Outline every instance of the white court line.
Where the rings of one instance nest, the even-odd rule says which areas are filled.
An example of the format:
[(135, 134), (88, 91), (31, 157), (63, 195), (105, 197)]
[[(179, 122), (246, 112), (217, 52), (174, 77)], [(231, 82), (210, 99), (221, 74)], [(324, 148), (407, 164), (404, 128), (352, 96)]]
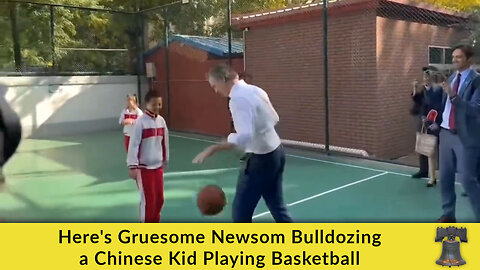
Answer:
[(312, 158), (305, 157), (294, 155), (288, 155), (288, 156), (306, 160), (315, 161), (324, 163), (329, 164), (343, 166), (347, 167), (360, 169), (372, 171), (377, 172), (386, 172), (390, 174), (401, 176), (410, 177), (410, 175), (396, 172), (383, 170), (375, 169), (372, 168), (355, 165), (343, 163), (329, 161)]
[(204, 139), (201, 139), (189, 137), (177, 135), (170, 134), (170, 136), (180, 138), (187, 139), (195, 141), (199, 141), (211, 143), (218, 143), (217, 141), (213, 141)]
[[(354, 165), (342, 163), (328, 161), (317, 159), (293, 155), (288, 155), (288, 156), (307, 160), (316, 161), (324, 163), (348, 167), (361, 169), (368, 170), (376, 172), (386, 172), (389, 174), (407, 177), (411, 179), (411, 175), (396, 172), (383, 170), (380, 170), (366, 167)], [(459, 182), (455, 182), (456, 185), (461, 185), (461, 183)], [(427, 178), (423, 178), (421, 179), (428, 180), (428, 178)], [(439, 181), (441, 180), (437, 180), (437, 184)]]
[[(286, 205), (288, 206), (288, 207), (303, 203), (311, 200), (325, 195), (342, 189), (362, 183), (382, 176), (389, 174), (388, 172), (384, 172), (379, 174), (353, 182), (333, 189), (314, 195), (307, 198), (302, 199)], [(270, 214), (270, 210), (262, 213), (253, 216), (253, 219)]]
[[(407, 177), (411, 177), (410, 175), (396, 172), (376, 169), (355, 165), (343, 163), (328, 161), (319, 159), (287, 154), (287, 156), (312, 161), (341, 166), (366, 170), (377, 172), (381, 173), (380, 174), (348, 184), (313, 196), (308, 198), (303, 199), (292, 203), (286, 206), (290, 206), (302, 203), (309, 200), (340, 190), (344, 188), (364, 182), (384, 175), (389, 174)], [(184, 136), (176, 135), (170, 135), (174, 137), (210, 143), (217, 143), (219, 142), (203, 139), (193, 138)], [(254, 219), (269, 214), (270, 211), (258, 214), (253, 217)], [(455, 185), (461, 185), (461, 183), (456, 182)]]
[[(286, 155), (295, 158), (307, 160), (320, 162), (328, 164), (336, 165), (354, 168), (372, 171), (377, 172), (382, 172), (380, 173), (386, 172), (390, 174), (408, 177), (411, 175), (390, 171), (376, 169), (360, 166), (349, 164), (336, 162), (321, 160), (322, 159), (311, 158), (300, 156), (288, 154)], [(184, 136), (176, 135), (171, 135), (169, 136), (187, 139), (197, 141), (212, 143), (218, 143), (218, 142), (202, 139), (192, 138)]]
[[(314, 158), (310, 158), (296, 155), (287, 154), (287, 156), (306, 160), (319, 162), (329, 164), (347, 167), (360, 169), (372, 171), (376, 172), (392, 174), (393, 175), (402, 176), (410, 178), (412, 176), (410, 175), (391, 171), (375, 169), (367, 167), (349, 164), (337, 162), (328, 161)], [(198, 141), (212, 143), (219, 143), (214, 141), (204, 139), (200, 139), (183, 136), (177, 135), (171, 135), (169, 136)], [(461, 185), (461, 183), (457, 182), (454, 183), (457, 185)]]
[(236, 170), (238, 170), (238, 168), (225, 168), (223, 169), (214, 169), (200, 170), (190, 171), (172, 172), (168, 172), (163, 175), (166, 176), (173, 176), (171, 177), (178, 176), (183, 176), (202, 175), (208, 175), (216, 173), (221, 173)]

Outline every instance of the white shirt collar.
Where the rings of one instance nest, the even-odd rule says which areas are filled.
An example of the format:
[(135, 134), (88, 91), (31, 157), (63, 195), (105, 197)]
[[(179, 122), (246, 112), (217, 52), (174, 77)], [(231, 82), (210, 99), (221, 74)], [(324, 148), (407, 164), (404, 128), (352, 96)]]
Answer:
[(460, 72), (461, 76), (461, 79), (466, 78), (472, 70), (471, 66), (470, 68), (467, 69), (461, 72), (457, 71), (456, 74), (457, 77)]
[(231, 99), (233, 95), (236, 88), (239, 86), (247, 85), (247, 83), (243, 80), (238, 80), (237, 84), (236, 82), (235, 84), (232, 88), (232, 90), (230, 92), (229, 96)]

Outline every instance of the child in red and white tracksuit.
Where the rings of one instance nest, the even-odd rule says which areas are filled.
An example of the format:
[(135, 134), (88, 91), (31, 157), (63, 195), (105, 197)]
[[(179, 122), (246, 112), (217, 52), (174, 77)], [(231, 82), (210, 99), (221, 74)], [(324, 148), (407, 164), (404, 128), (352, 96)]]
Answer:
[(119, 119), (119, 124), (124, 126), (123, 132), (124, 134), (124, 140), (126, 151), (128, 151), (129, 143), (132, 131), (133, 131), (133, 126), (135, 122), (143, 113), (138, 107), (138, 104), (136, 95), (127, 95), (127, 106), (122, 112)]
[(152, 223), (156, 223), (160, 222), (160, 213), (163, 207), (164, 201), (164, 189), (163, 174), (169, 159), (169, 150), (168, 129), (164, 118), (159, 115), (162, 105), (162, 99), (154, 93), (150, 91), (145, 98), (147, 109), (143, 115), (139, 117), (133, 127), (133, 131), (130, 140), (130, 144), (128, 152), (127, 163), (130, 173), (130, 177), (136, 180), (140, 193), (141, 200), (140, 205), (140, 218), (141, 222)]

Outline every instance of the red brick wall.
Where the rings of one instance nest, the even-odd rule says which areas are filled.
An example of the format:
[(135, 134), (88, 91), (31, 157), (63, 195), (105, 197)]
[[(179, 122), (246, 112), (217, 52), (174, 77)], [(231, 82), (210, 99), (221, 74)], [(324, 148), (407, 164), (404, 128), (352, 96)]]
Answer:
[[(329, 52), (329, 73), (330, 145), (365, 150), (374, 157), (392, 159), (412, 153), (415, 137), (415, 132), (412, 118), (409, 114), (411, 103), (411, 83), (414, 78), (421, 79), (421, 67), (428, 65), (428, 45), (448, 46), (465, 37), (465, 33), (460, 33), (456, 30), (421, 24), (387, 19), (377, 17), (375, 7), (347, 14), (340, 14), (330, 17), (328, 38)], [(281, 119), (278, 130), (282, 138), (287, 139), (319, 143), (325, 143), (322, 18), (317, 16), (300, 20), (251, 27), (246, 36), (246, 70), (253, 75), (253, 82), (266, 90), (279, 113)]]
[[(253, 75), (253, 82), (267, 91), (281, 118), (278, 129), (282, 138), (287, 139), (325, 144), (325, 128), (323, 50), (323, 26), (321, 18), (308, 19), (310, 20), (299, 21), (265, 27), (253, 28), (246, 34), (246, 70)], [(330, 18), (329, 25), (330, 119), (331, 145), (373, 150), (377, 138), (372, 137), (371, 125), (367, 125), (375, 112), (360, 102), (375, 100), (375, 14), (372, 10), (364, 13), (349, 14)]]
[(261, 87), (268, 93), (273, 104), (280, 116), (280, 122), (278, 130), (282, 138), (323, 143), (324, 139), (324, 121), (322, 77), (323, 72), (321, 50), (322, 43), (321, 34), (322, 25), (320, 21), (308, 21), (304, 22), (297, 22), (273, 26), (266, 28), (253, 29), (246, 34), (246, 71), (253, 75), (253, 83)]
[(375, 153), (381, 157), (396, 158), (410, 153), (414, 150), (415, 136), (415, 126), (409, 111), (412, 105), (411, 95), (412, 89), (412, 81), (416, 78), (422, 80), (422, 67), (428, 65), (428, 45), (451, 46), (466, 37), (467, 33), (450, 28), (439, 27), (431, 25), (401, 21), (377, 17), (377, 49), (378, 87), (381, 111), (378, 121), (382, 122), (379, 140), (379, 151)]
[(378, 151), (377, 145), (378, 137), (377, 130), (379, 124), (375, 121), (377, 114), (376, 110), (378, 106), (376, 97), (377, 95), (375, 86), (377, 73), (375, 62), (375, 22), (376, 14), (374, 9), (368, 9), (346, 16), (335, 17), (329, 21), (328, 43), (329, 47), (329, 74), (330, 138), (331, 145), (363, 150), (372, 153)]
[[(228, 99), (216, 95), (206, 79), (206, 74), (210, 68), (217, 64), (224, 63), (226, 60), (209, 59), (208, 54), (203, 51), (177, 43), (172, 43), (169, 50), (170, 62), (170, 129), (178, 131), (199, 133), (208, 135), (225, 136), (229, 134), (231, 117), (228, 108)], [(147, 59), (147, 62), (155, 62), (157, 73), (157, 81), (153, 84), (156, 91), (159, 91), (164, 97), (166, 94), (165, 71), (164, 57), (165, 51), (160, 48), (156, 53)], [(243, 59), (233, 59), (233, 65), (236, 70), (243, 71)], [(166, 115), (166, 107), (165, 105), (163, 114)]]

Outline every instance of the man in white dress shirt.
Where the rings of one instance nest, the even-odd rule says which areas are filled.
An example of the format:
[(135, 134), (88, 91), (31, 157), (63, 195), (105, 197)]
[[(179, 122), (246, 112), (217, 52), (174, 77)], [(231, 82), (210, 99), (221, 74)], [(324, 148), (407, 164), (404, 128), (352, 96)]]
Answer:
[(216, 93), (226, 97), (230, 97), (229, 107), (231, 112), (236, 132), (229, 135), (227, 141), (218, 144), (207, 148), (194, 159), (193, 163), (201, 163), (207, 158), (218, 152), (232, 149), (236, 147), (242, 149), (247, 153), (247, 157), (239, 176), (235, 198), (233, 204), (233, 222), (252, 223), (253, 212), (262, 196), (276, 222), (292, 222), (283, 198), (282, 183), (285, 164), (285, 156), (280, 138), (274, 129), (279, 120), (279, 117), (272, 105), (265, 91), (238, 78), (238, 74), (231, 68), (226, 65), (220, 65), (209, 71), (209, 82)]

